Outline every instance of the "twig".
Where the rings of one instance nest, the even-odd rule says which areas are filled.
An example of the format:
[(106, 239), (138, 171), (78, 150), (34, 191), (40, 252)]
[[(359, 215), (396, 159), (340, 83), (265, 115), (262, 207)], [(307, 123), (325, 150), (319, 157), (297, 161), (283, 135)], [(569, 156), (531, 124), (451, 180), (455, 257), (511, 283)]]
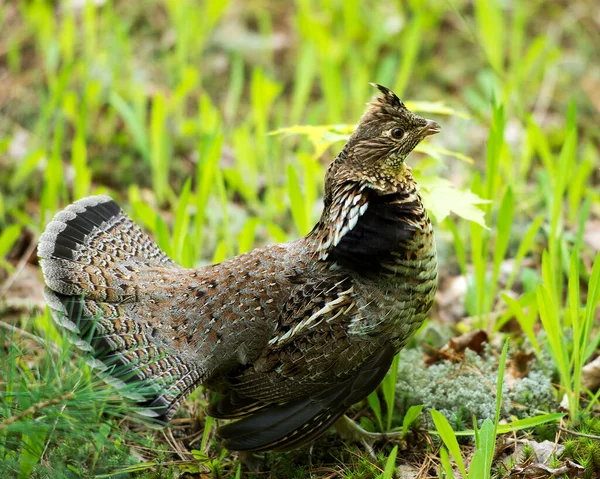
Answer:
[(26, 409), (20, 413), (5, 420), (4, 422), (0, 423), (0, 431), (5, 428), (29, 415), (35, 413), (36, 411), (52, 405), (59, 404), (63, 401), (75, 397), (75, 395), (73, 392), (69, 392), (57, 398), (49, 400), (39, 402)]
[(3, 321), (0, 321), (0, 327), (7, 330), (20, 335), (24, 337), (35, 341), (42, 345), (50, 348), (53, 352), (57, 353), (61, 353), (61, 348), (56, 343), (48, 341), (40, 337), (26, 331), (13, 325), (7, 323)]
[[(47, 450), (50, 445), (50, 440), (55, 431), (59, 420), (59, 416), (57, 416), (55, 420), (51, 431), (47, 436), (45, 443), (44, 448), (40, 456), (40, 462), (41, 462)], [(74, 392), (83, 380), (83, 376), (82, 375), (77, 381), (71, 392), (74, 396), (75, 394)], [(60, 415), (62, 415), (67, 405), (66, 403), (61, 406)]]
[(194, 459), (193, 455), (187, 451), (173, 435), (172, 429), (166, 428), (161, 431), (163, 436), (170, 445), (176, 452), (179, 457), (183, 460), (189, 461)]
[(36, 341), (37, 342), (44, 343), (43, 339), (32, 334), (13, 325), (3, 322), (5, 321), (0, 321), (0, 327), (5, 329), (11, 332), (16, 333), (23, 336)]
[(570, 430), (559, 425), (558, 429), (568, 434), (597, 440), (600, 440), (600, 436), (582, 433)]

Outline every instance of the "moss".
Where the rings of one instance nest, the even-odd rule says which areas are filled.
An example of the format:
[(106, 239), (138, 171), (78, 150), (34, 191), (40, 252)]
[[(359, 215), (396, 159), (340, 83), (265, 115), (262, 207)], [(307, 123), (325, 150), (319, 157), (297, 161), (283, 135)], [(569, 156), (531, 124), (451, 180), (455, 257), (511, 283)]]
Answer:
[(568, 457), (585, 468), (584, 478), (594, 478), (600, 476), (600, 441), (594, 439), (582, 437), (577, 437), (565, 442), (565, 457)]
[[(462, 361), (458, 362), (444, 360), (427, 367), (423, 359), (423, 353), (418, 348), (402, 352), (398, 373), (397, 394), (401, 406), (405, 409), (412, 405), (423, 404), (425, 410), (436, 409), (444, 415), (455, 429), (464, 429), (472, 427), (473, 417), (477, 418), (479, 425), (487, 418), (493, 418), (495, 413), (495, 386), (497, 378), (498, 358), (486, 350), (482, 356), (468, 349)], [(503, 398), (502, 413), (503, 417), (515, 416), (521, 418), (533, 416), (537, 410), (549, 410), (557, 404), (551, 381), (551, 373), (545, 370), (543, 362), (534, 359), (528, 374), (520, 379), (513, 379), (510, 388), (505, 380), (503, 387)], [(421, 415), (426, 427), (432, 428), (433, 424), (429, 415)]]
[(521, 464), (525, 464), (531, 461), (534, 456), (534, 451), (532, 447), (529, 443), (525, 443), (522, 450), (521, 455)]
[(554, 407), (556, 402), (554, 391), (552, 386), (550, 373), (537, 369), (533, 369), (529, 371), (528, 375), (516, 381), (511, 389), (508, 393), (508, 399), (519, 406), (511, 408), (511, 413), (519, 418), (529, 417), (535, 415), (537, 410), (548, 410)]
[[(563, 458), (568, 458), (581, 465), (585, 468), (584, 478), (588, 479), (600, 477), (600, 441), (594, 438), (571, 435), (564, 443), (565, 448)], [(579, 418), (580, 427), (569, 426), (576, 430), (574, 432), (596, 436), (600, 436), (600, 419), (590, 416)]]

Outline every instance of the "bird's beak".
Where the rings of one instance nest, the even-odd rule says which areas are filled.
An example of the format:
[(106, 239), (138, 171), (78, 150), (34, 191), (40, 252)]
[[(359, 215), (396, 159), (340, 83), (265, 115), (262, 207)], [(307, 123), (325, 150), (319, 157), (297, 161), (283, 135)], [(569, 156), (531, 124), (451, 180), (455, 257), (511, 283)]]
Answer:
[(439, 133), (441, 129), (441, 128), (438, 123), (432, 120), (426, 120), (426, 124), (424, 128), (423, 129), (423, 137)]

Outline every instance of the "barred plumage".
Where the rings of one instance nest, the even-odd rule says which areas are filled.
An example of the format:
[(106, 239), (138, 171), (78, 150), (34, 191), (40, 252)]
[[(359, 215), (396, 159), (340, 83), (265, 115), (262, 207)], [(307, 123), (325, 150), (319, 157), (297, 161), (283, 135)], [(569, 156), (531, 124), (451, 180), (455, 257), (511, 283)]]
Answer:
[(197, 269), (185, 269), (172, 262), (140, 228), (107, 196), (89, 197), (72, 204), (54, 218), (41, 238), (38, 250), (46, 283), (46, 297), (56, 319), (79, 347), (89, 353), (91, 363), (103, 369), (105, 377), (117, 384), (136, 382), (140, 392), (135, 398), (150, 415), (169, 421), (180, 402), (200, 384), (225, 395), (209, 407), (208, 413), (216, 417), (237, 420), (217, 430), (226, 447), (237, 450), (289, 449), (316, 439), (353, 404), (366, 397), (383, 378), (395, 354), (420, 325), (431, 307), (436, 286), (437, 266), (432, 228), (405, 158), (421, 139), (440, 130), (436, 123), (413, 115), (391, 91), (378, 86), (382, 94), (373, 102), (350, 139), (328, 170), (325, 183), (324, 209), (320, 220), (308, 236), (293, 242), (261, 248), (221, 263)]

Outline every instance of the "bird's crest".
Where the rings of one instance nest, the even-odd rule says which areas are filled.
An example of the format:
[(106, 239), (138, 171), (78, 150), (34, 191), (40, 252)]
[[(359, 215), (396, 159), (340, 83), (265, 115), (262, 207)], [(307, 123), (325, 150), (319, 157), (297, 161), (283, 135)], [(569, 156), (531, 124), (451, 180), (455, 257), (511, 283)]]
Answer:
[(387, 109), (384, 107), (390, 107), (397, 110), (407, 110), (407, 109), (403, 102), (398, 98), (396, 94), (389, 89), (379, 84), (373, 83), (369, 84), (377, 89), (382, 93), (372, 100), (369, 104), (374, 108), (379, 109)]

